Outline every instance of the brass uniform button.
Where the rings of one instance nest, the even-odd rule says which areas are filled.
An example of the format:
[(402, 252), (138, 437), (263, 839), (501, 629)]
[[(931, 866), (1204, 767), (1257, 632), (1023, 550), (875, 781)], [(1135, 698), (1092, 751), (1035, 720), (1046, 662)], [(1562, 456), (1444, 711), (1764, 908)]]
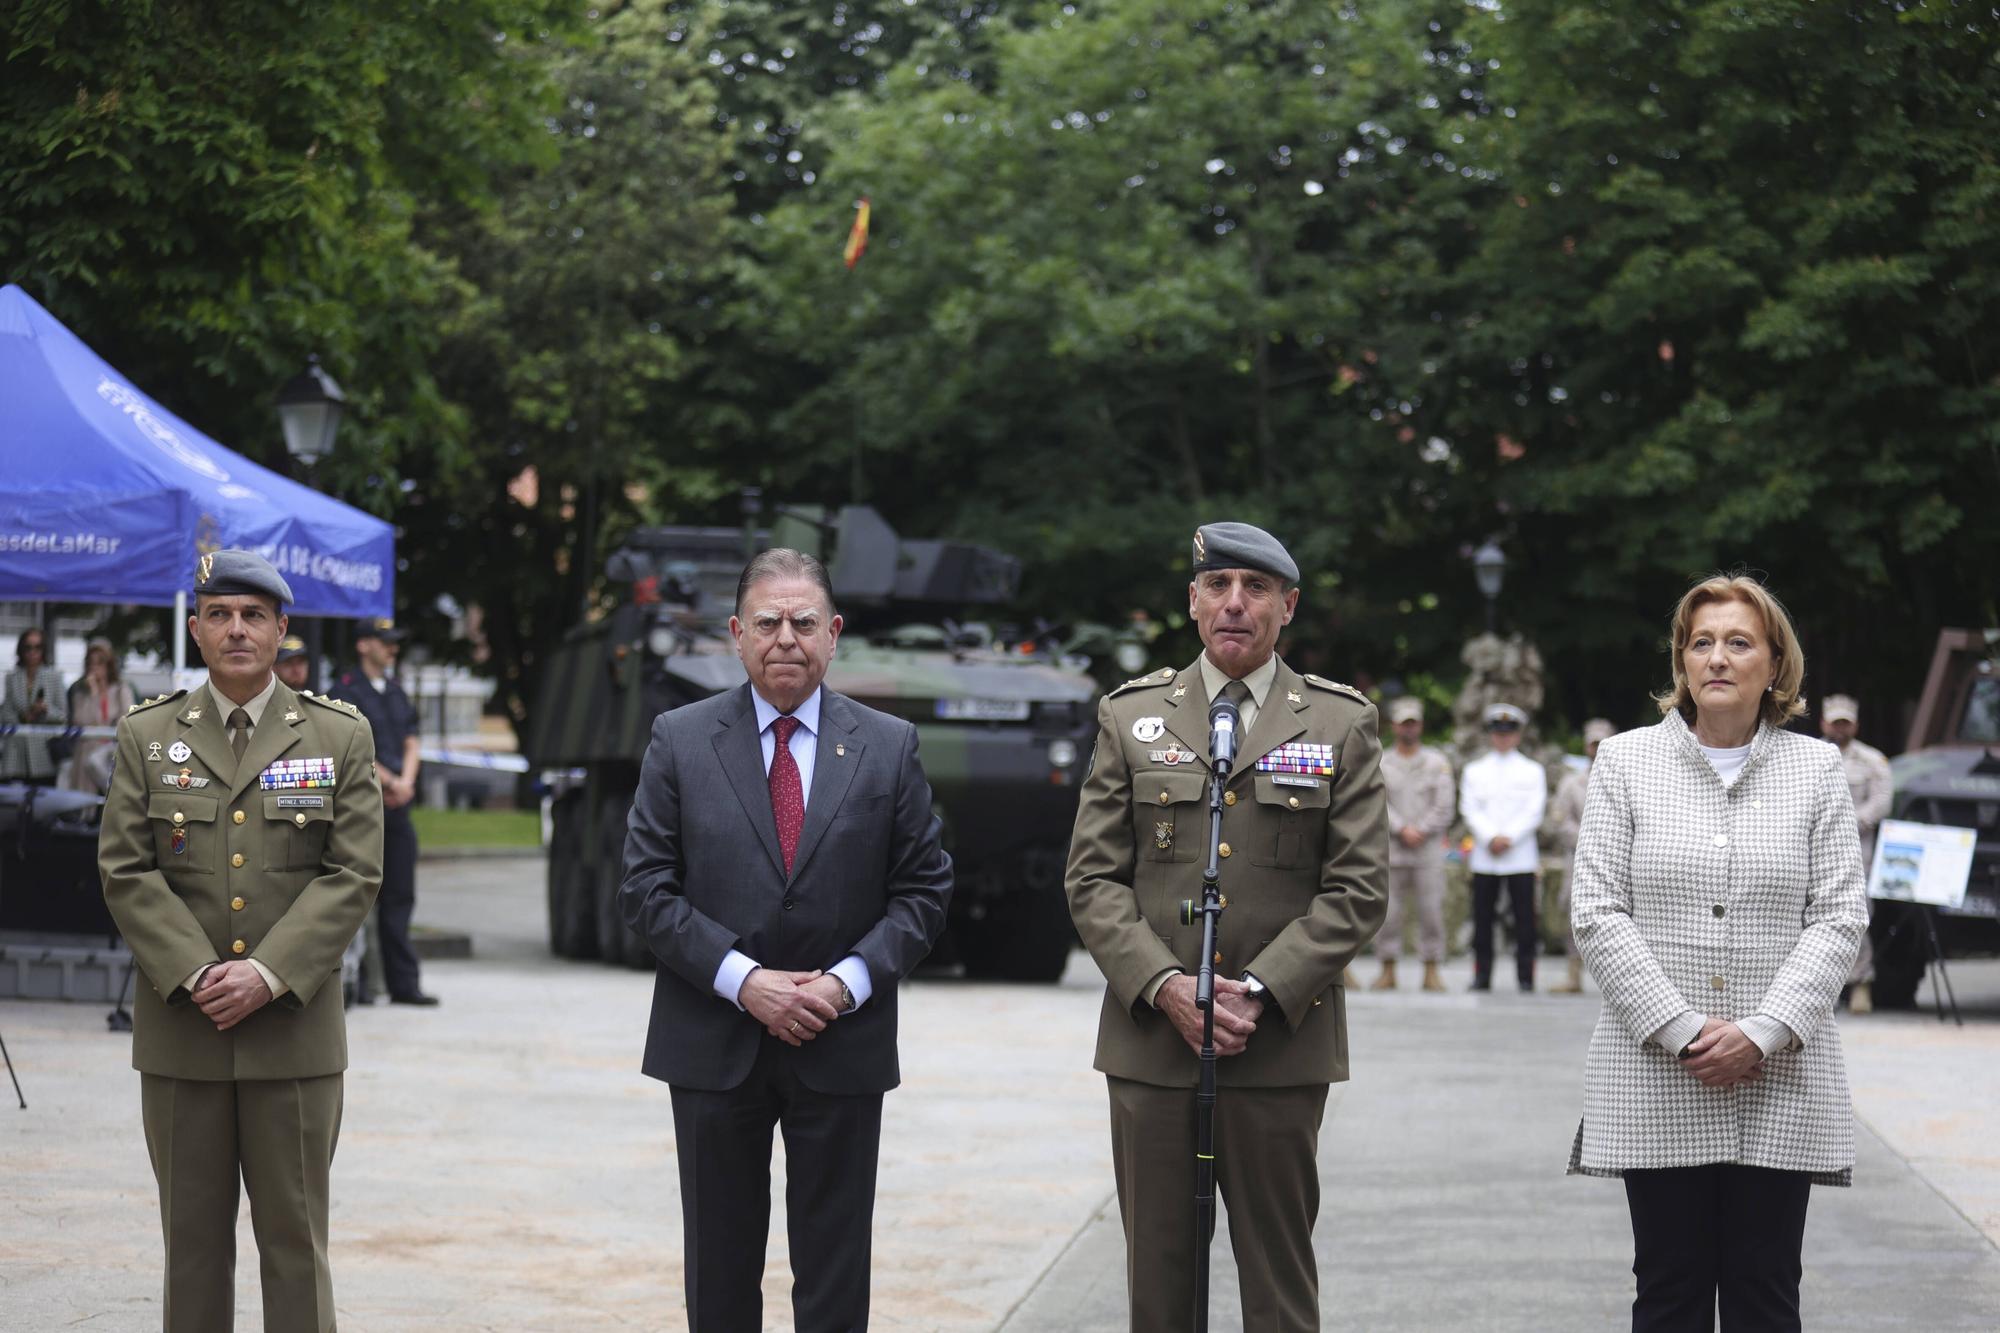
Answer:
[(233, 953), (240, 955), (246, 952), (247, 946), (243, 939), (238, 939), (233, 942), (231, 947)]
[(245, 858), (243, 854), (239, 852), (232, 855), (231, 860), (232, 867), (239, 868), (243, 866), (245, 862)]
[(1237, 794), (1233, 791), (1229, 791), (1224, 794), (1224, 801), (1225, 805), (1232, 806), (1237, 803)]
[(231, 905), (232, 910), (237, 911), (243, 910), (246, 905), (245, 899), (240, 896), (232, 898)]
[(1158, 799), (1160, 804), (1165, 805), (1169, 803), (1170, 799), (1169, 792), (1164, 789), (1160, 791)]
[(1712, 988), (1719, 991), (1724, 989), (1726, 984), (1724, 979), (1721, 975), (1711, 976), (1710, 983)]
[(1288, 806), (1293, 809), (1299, 808), (1300, 802), (1296, 796), (1288, 798)]
[(185, 817), (182, 811), (175, 811), (172, 816), (172, 820), (175, 825), (182, 825), (185, 821)]
[(306, 817), (303, 813), (297, 813), (294, 817), (295, 824), (302, 829), (307, 822)]
[(238, 810), (233, 813), (233, 822), (238, 825), (242, 825), (245, 821), (246, 817), (245, 812), (241, 810)]
[(1231, 854), (1231, 847), (1227, 842), (1219, 843), (1218, 850), (1219, 857), (1228, 858)]

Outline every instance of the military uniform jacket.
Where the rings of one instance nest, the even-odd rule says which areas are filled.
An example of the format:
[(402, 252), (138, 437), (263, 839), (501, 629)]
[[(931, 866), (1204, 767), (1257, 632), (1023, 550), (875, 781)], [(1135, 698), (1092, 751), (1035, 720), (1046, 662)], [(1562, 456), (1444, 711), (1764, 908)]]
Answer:
[[(1572, 929), (1605, 1001), (1586, 1056), (1583, 1119), (1571, 1150), (1570, 1171), (1591, 1174), (1724, 1163), (1812, 1173), (1819, 1183), (1846, 1184), (1855, 1156), (1854, 1120), (1833, 1011), (1867, 925), (1856, 823), (1839, 753), (1832, 744), (1763, 724), (1737, 781), (1726, 789), (1677, 711), (1657, 724), (1602, 741), (1588, 782), (1572, 892)], [(1795, 1042), (1766, 1056), (1762, 1080), (1730, 1089), (1705, 1088), (1650, 1036), (1688, 1011), (1731, 1021), (1761, 1013), (1789, 1027)]]
[[(141, 1072), (206, 1081), (300, 1078), (339, 1072), (347, 1065), (339, 970), (341, 954), (359, 929), (381, 884), (382, 804), (369, 726), (348, 707), (294, 692), (279, 681), (239, 765), (223, 724), (231, 705), (211, 695), (210, 686), (139, 705), (119, 725), (117, 762), (101, 820), (99, 862), (107, 904), (147, 983), (135, 988), (133, 1063)], [(290, 989), (227, 1032), (218, 1032), (183, 985), (205, 963), (256, 958)], [(188, 758), (172, 758), (184, 744)]]
[[(1376, 710), (1358, 691), (1291, 670), (1283, 661), (1242, 744), (1224, 796), (1220, 881), (1227, 904), (1218, 922), (1219, 975), (1235, 979), (1247, 970), (1268, 988), (1270, 1002), (1244, 1053), (1219, 1060), (1216, 1078), (1224, 1086), (1295, 1086), (1344, 1080), (1348, 1074), (1342, 971), (1379, 929), (1386, 909), (1387, 833)], [(1208, 702), (1198, 662), (1178, 672), (1166, 669), (1114, 691), (1099, 704), (1100, 729), (1090, 774), (1084, 783), (1067, 867), (1066, 891), (1081, 938), (1108, 979), (1094, 1066), (1109, 1075), (1164, 1086), (1193, 1086), (1199, 1061), (1166, 1017), (1149, 1006), (1143, 990), (1165, 969), (1196, 973), (1203, 927), (1179, 923), (1181, 900), (1199, 900), (1208, 847)]]

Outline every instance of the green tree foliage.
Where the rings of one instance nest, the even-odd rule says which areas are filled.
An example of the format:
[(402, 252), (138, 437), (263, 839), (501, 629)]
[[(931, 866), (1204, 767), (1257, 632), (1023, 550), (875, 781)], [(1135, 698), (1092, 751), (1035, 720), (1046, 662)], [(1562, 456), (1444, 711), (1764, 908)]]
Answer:
[[(1813, 692), (1858, 688), (1885, 702), (1913, 695), (1937, 626), (1960, 617), (1994, 621), (2000, 553), (2000, 269), (1993, 264), (2000, 195), (1992, 132), (2000, 121), (2000, 20), (1987, 5), (1866, 1), (1816, 5), (1693, 0), (1647, 6), (1510, 0), (1490, 40), (1501, 65), (1492, 94), (1510, 104), (1489, 146), (1510, 198), (1485, 218), (1471, 285), (1480, 295), (1455, 332), (1452, 367), (1463, 383), (1439, 428), (1473, 440), (1505, 434), (1526, 451), (1512, 463), (1480, 448), (1475, 469), (1496, 496), (1520, 574), (1509, 600), (1544, 643), (1564, 647), (1573, 700), (1633, 712), (1635, 685), (1666, 672), (1655, 653), (1665, 612), (1692, 574), (1738, 565), (1765, 570), (1805, 630)], [(1895, 720), (1885, 707), (1877, 736), (1892, 736)]]
[(283, 459), (272, 403), (277, 387), (315, 351), (354, 391), (333, 478), (351, 498), (388, 513), (395, 503), (394, 469), (399, 458), (455, 439), (458, 420), (429, 375), (429, 303), (450, 275), (410, 234), (419, 201), (479, 198), (491, 173), (535, 149), (539, 70), (521, 52), (545, 40), (569, 6), (559, 0), (438, 0), (398, 6), (295, 0), (22, 0), (0, 19), (0, 267), (158, 398), (229, 445), (270, 463)]
[(640, 520), (670, 521), (734, 488), (734, 467), (691, 428), (691, 347), (713, 321), (701, 291), (723, 264), (730, 199), (724, 166), (727, 142), (715, 128), (711, 93), (670, 38), (675, 23), (667, 5), (641, 0), (598, 12), (574, 47), (551, 51), (543, 72), (559, 99), (543, 130), (553, 150), (548, 159), (501, 176), (490, 199), (438, 209), (419, 229), (425, 244), (451, 259), (458, 282), (439, 323), (438, 383), (468, 422), (468, 449), (413, 461), (403, 518), (409, 594), (421, 603), (441, 592), (480, 607), (507, 708), (518, 721), (533, 707), (539, 645), (553, 641), (595, 605), (604, 554), (619, 532)]

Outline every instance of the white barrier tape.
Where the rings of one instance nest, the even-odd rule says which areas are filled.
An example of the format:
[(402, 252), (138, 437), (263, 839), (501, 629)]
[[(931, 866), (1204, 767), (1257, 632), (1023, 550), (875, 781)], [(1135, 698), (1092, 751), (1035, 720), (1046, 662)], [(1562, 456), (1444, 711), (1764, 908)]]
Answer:
[(11, 724), (0, 724), (0, 742), (15, 736), (34, 736), (84, 738), (113, 738), (117, 735), (116, 727), (74, 727), (39, 724)]
[(424, 747), (418, 752), (422, 763), (474, 768), (514, 773), (526, 773), (530, 767), (528, 760), (519, 754), (495, 753)]

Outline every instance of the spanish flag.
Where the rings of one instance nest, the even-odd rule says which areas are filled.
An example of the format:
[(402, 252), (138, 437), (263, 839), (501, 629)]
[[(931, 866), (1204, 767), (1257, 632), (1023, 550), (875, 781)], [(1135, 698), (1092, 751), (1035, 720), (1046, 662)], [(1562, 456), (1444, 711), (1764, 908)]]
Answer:
[(846, 267), (851, 271), (863, 255), (867, 247), (870, 218), (870, 202), (868, 196), (862, 196), (856, 204), (856, 215), (845, 246), (844, 257)]

